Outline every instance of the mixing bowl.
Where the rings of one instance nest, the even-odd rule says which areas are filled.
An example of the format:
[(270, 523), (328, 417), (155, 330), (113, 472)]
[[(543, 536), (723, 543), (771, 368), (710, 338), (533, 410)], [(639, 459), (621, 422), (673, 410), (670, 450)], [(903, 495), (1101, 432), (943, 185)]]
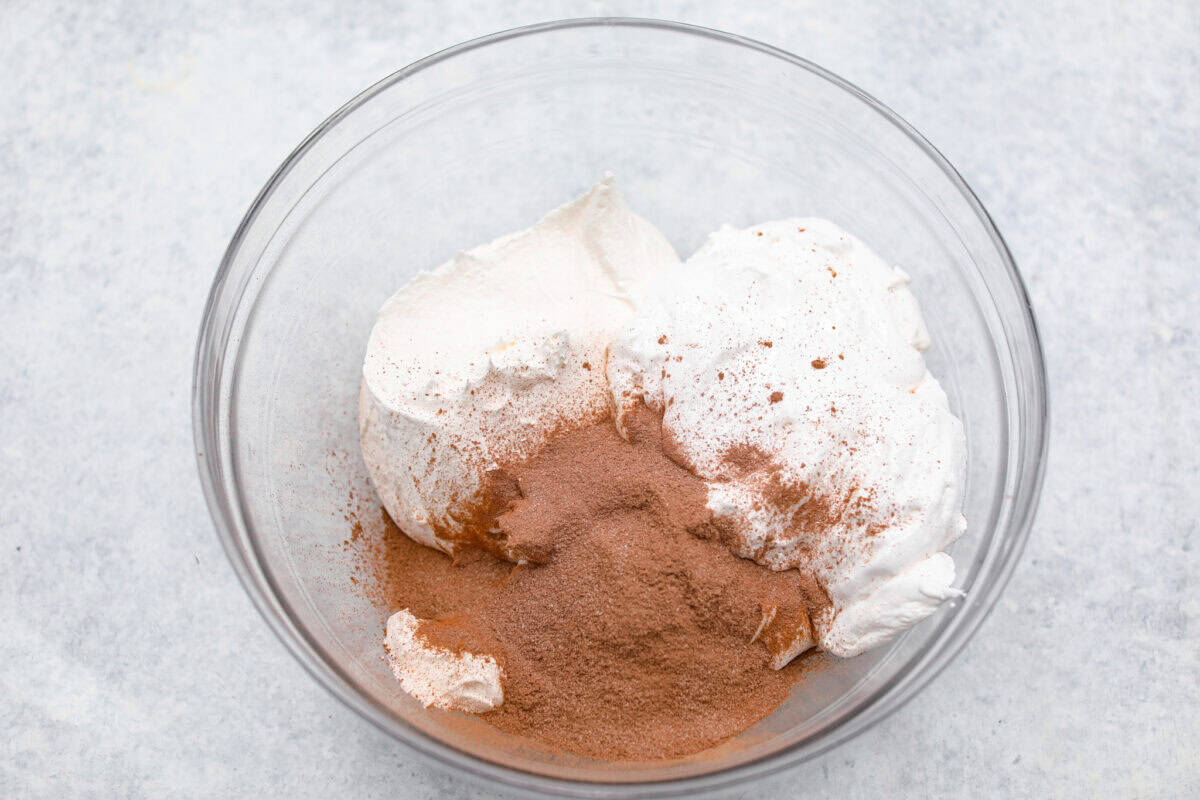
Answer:
[[(532, 792), (587, 796), (693, 796), (757, 778), (813, 757), (878, 722), (923, 688), (965, 644), (995, 603), (1022, 550), (1034, 511), (1044, 463), (1046, 427), (1045, 370), (1030, 304), (1009, 252), (979, 201), (943, 157), (895, 114), (852, 85), (787, 52), (732, 35), (674, 23), (624, 19), (590, 19), (536, 25), (471, 41), (419, 61), (364, 91), (317, 128), (276, 172), (246, 214), (220, 266), (205, 313), (195, 361), (194, 424), (201, 477), (214, 520), (234, 568), (266, 620), (308, 671), (334, 695), (404, 745), (457, 771)], [(965, 508), (970, 530), (952, 549), (965, 597), (883, 648), (814, 670), (777, 712), (729, 743), (693, 757), (650, 763), (609, 763), (555, 755), (530, 742), (511, 740), (470, 717), (423, 709), (400, 690), (381, 657), (381, 631), (388, 609), (363, 591), (345, 543), (378, 535), (377, 529), (350, 532), (370, 491), (357, 447), (356, 404), (362, 356), (375, 313), (385, 299), (419, 270), (439, 265), (460, 250), (534, 223), (541, 214), (586, 189), (605, 171), (612, 171), (630, 206), (664, 231), (681, 254), (691, 253), (721, 222), (742, 226), (781, 217), (814, 215), (830, 218), (909, 273), (934, 341), (927, 360), (965, 426), (969, 455)]]

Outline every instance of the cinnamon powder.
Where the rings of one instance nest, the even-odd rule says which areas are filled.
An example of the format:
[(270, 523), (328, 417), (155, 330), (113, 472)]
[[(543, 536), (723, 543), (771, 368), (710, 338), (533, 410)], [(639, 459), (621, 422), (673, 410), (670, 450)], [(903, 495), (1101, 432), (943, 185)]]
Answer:
[[(771, 713), (788, 696), (805, 668), (800, 662), (772, 671), (770, 661), (828, 600), (817, 581), (801, 568), (775, 572), (733, 555), (724, 544), (731, 532), (706, 508), (707, 485), (664, 453), (660, 417), (641, 407), (630, 416), (628, 441), (619, 437), (611, 418), (558, 435), (531, 460), (494, 471), (472, 514), (475, 530), (487, 528), (493, 541), (459, 549), (454, 559), (410, 540), (390, 523), (376, 569), (390, 609), (406, 608), (425, 620), (419, 632), (437, 646), (494, 655), (504, 670), (505, 704), (480, 718), (502, 731), (521, 734), (570, 753), (605, 759), (658, 759), (692, 754), (730, 738)], [(498, 549), (521, 554), (530, 562), (519, 567), (494, 555)], [(758, 453), (731, 454), (731, 460), (755, 461)]]

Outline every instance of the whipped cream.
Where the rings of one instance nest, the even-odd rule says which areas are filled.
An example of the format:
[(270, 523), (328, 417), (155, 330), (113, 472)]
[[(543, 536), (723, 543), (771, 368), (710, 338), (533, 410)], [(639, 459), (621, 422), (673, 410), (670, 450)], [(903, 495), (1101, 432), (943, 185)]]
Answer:
[(372, 330), (363, 367), (359, 420), (363, 458), (386, 510), (405, 533), (421, 543), (452, 553), (487, 472), (501, 460), (526, 458), (538, 450), (553, 430), (593, 421), (608, 412), (609, 394), (603, 369), (609, 338), (633, 315), (642, 286), (657, 271), (679, 261), (663, 234), (627, 209), (608, 174), (585, 195), (549, 213), (537, 225), (465, 252), (430, 272), (421, 273), (385, 303)]
[(502, 670), (494, 657), (485, 654), (455, 653), (432, 645), (419, 635), (418, 628), (421, 621), (404, 608), (390, 617), (387, 622), (385, 643), (389, 666), (403, 689), (427, 707), (433, 706), (445, 710), (459, 710), (472, 713), (482, 713), (498, 707), (503, 703)]
[[(406, 534), (424, 544), (453, 554), (491, 469), (535, 454), (556, 431), (593, 422), (616, 408), (619, 430), (629, 409), (641, 401), (660, 412), (673, 455), (706, 481), (713, 515), (731, 523), (733, 552), (776, 570), (800, 567), (814, 571), (830, 597), (829, 609), (785, 632), (766, 618), (759, 631), (772, 631), (772, 666), (779, 668), (814, 643), (837, 656), (854, 656), (902, 632), (955, 596), (953, 559), (942, 551), (966, 529), (961, 507), (965, 460), (964, 433), (921, 355), (931, 342), (906, 276), (831, 222), (818, 219), (783, 220), (739, 230), (724, 226), (682, 264), (661, 232), (626, 208), (608, 175), (586, 194), (546, 215), (537, 225), (466, 252), (430, 272), (421, 273), (384, 304), (372, 331), (363, 368), (359, 422), (364, 460), (386, 510)], [(501, 701), (499, 670), (491, 656), (431, 650), (415, 638), (416, 619), (401, 611), (387, 623), (392, 670), (424, 702), (458, 708)]]
[[(904, 630), (956, 595), (953, 561), (942, 551), (966, 529), (960, 510), (966, 448), (961, 424), (949, 410), (944, 392), (925, 367), (922, 353), (930, 339), (904, 272), (889, 266), (852, 235), (821, 219), (790, 219), (742, 229), (721, 228), (690, 259), (659, 272), (647, 288), (641, 308), (612, 344), (606, 369), (619, 417), (640, 400), (663, 413), (664, 433), (676, 442), (678, 453), (709, 486), (709, 508), (735, 523), (734, 552), (777, 570), (806, 564), (823, 582), (833, 606), (814, 622), (819, 646), (839, 656), (854, 656)], [(749, 469), (730, 453), (752, 453), (762, 464)], [(806, 513), (819, 513), (821, 525), (795, 525)]]

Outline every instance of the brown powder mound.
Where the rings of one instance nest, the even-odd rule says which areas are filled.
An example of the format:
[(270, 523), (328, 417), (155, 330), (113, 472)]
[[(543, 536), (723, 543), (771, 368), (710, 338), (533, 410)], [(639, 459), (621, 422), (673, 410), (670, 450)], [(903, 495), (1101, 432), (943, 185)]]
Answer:
[(493, 515), (495, 534), (511, 552), (526, 553), (533, 563), (517, 567), (477, 548), (461, 552), (453, 559), (413, 542), (392, 527), (381, 569), (390, 607), (432, 619), (420, 631), (433, 642), (452, 649), (491, 653), (505, 669), (505, 704), (480, 718), (501, 730), (521, 734), (574, 754), (607, 759), (659, 759), (695, 753), (732, 737), (772, 712), (788, 695), (804, 669), (797, 663), (776, 672), (768, 667), (772, 653), (788, 645), (816, 609), (828, 602), (816, 580), (799, 570), (774, 572), (732, 554), (721, 542), (726, 534), (707, 509), (705, 483), (664, 455), (659, 417), (644, 408), (631, 414), (628, 442), (619, 437), (610, 419), (560, 435), (528, 463), (507, 466), (493, 476), (497, 493), (480, 501)]

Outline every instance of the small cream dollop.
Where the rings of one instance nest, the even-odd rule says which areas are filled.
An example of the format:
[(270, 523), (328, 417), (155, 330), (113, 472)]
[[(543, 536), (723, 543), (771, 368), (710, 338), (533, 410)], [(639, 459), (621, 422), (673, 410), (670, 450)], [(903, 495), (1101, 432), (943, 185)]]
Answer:
[(419, 635), (418, 628), (421, 621), (405, 608), (387, 620), (385, 646), (389, 666), (403, 689), (427, 707), (476, 713), (491, 711), (503, 704), (503, 671), (494, 657), (485, 654), (457, 653), (432, 645)]

